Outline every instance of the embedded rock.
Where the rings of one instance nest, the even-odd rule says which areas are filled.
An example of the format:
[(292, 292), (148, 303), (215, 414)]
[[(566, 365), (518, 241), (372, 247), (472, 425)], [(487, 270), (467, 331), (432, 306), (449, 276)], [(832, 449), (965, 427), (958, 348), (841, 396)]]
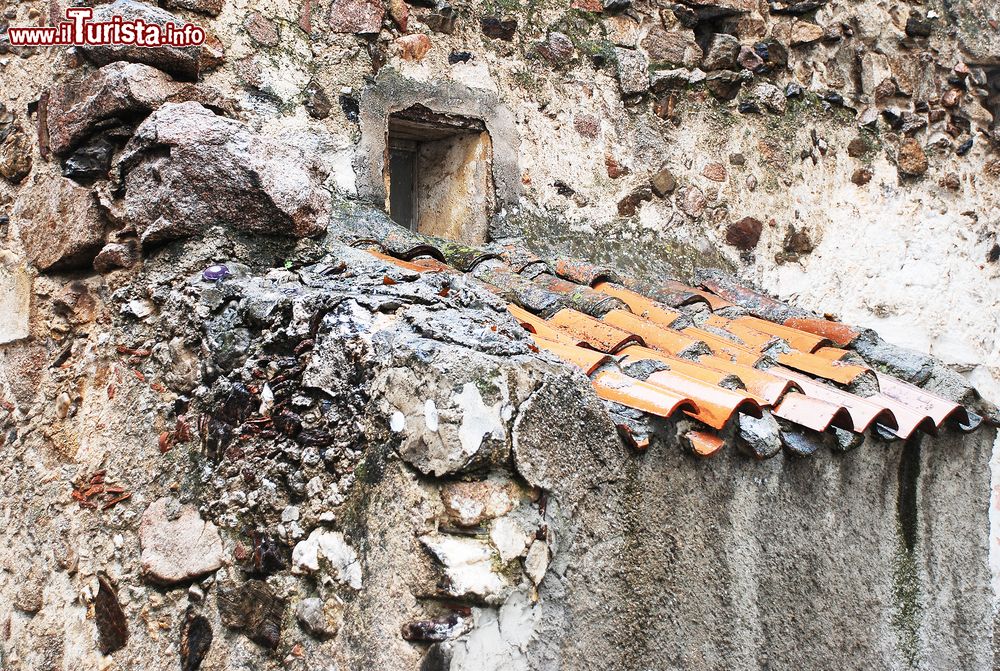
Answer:
[(642, 53), (632, 49), (616, 48), (617, 74), (623, 96), (632, 95), (643, 93), (649, 89), (648, 61)]
[(667, 30), (658, 24), (653, 26), (642, 40), (641, 45), (654, 63), (666, 63), (694, 67), (700, 62), (703, 54), (695, 39), (694, 32), (690, 30)]
[(313, 529), (308, 538), (296, 544), (292, 556), (292, 571), (298, 573), (314, 573), (326, 568), (330, 569), (335, 580), (356, 590), (362, 588), (362, 573), (357, 553), (346, 541), (342, 533), (323, 529)]
[(0, 176), (12, 183), (16, 184), (22, 181), (31, 171), (32, 164), (30, 140), (17, 122), (13, 113), (0, 104)]
[(658, 197), (663, 198), (673, 192), (677, 184), (676, 179), (672, 172), (665, 165), (651, 178), (650, 182), (652, 190)]
[(223, 4), (223, 0), (165, 0), (161, 3), (166, 7), (172, 9), (180, 9), (187, 10), (211, 16), (217, 16), (222, 10)]
[(334, 0), (330, 7), (329, 14), (329, 27), (335, 33), (353, 33), (357, 34), (378, 33), (381, 27), (385, 12), (384, 4), (376, 0)]
[(268, 649), (276, 649), (280, 641), (285, 603), (265, 581), (253, 579), (238, 585), (225, 585), (220, 588), (218, 598), (219, 615), (222, 622), (228, 628), (243, 632), (249, 639)]
[(706, 71), (735, 69), (737, 63), (737, 59), (740, 53), (740, 44), (738, 38), (725, 33), (716, 33), (709, 44), (701, 64), (701, 68)]
[(36, 174), (30, 183), (31, 187), (22, 191), (15, 202), (11, 214), (11, 220), (18, 228), (28, 261), (42, 271), (88, 267), (104, 243), (106, 224), (95, 197), (91, 191), (63, 177)]
[[(99, 66), (118, 61), (126, 61), (151, 65), (170, 74), (186, 79), (197, 80), (201, 67), (201, 46), (182, 47), (168, 46), (147, 47), (134, 45), (107, 45), (85, 46), (79, 47), (89, 59)], [(92, 22), (110, 22), (113, 17), (120, 17), (125, 21), (143, 21), (144, 23), (164, 27), (170, 22), (179, 28), (183, 27), (184, 21), (162, 9), (133, 0), (117, 0), (110, 4), (96, 6), (94, 12)]]
[(536, 47), (537, 52), (550, 63), (557, 66), (567, 64), (572, 58), (575, 52), (575, 48), (569, 37), (562, 33), (553, 31), (549, 33), (544, 41), (539, 43)]
[(796, 20), (791, 25), (789, 37), (791, 46), (798, 46), (810, 44), (823, 38), (824, 32), (822, 27), (812, 22)]
[(175, 499), (164, 497), (152, 503), (143, 514), (139, 528), (139, 537), (141, 549), (141, 564), (144, 577), (151, 582), (162, 585), (172, 585), (199, 578), (215, 571), (222, 566), (223, 548), (219, 533), (215, 525), (202, 519), (197, 509), (192, 506), (179, 504)]
[(726, 242), (744, 251), (752, 249), (756, 246), (759, 240), (763, 229), (763, 225), (758, 219), (751, 217), (746, 217), (734, 223), (730, 224), (726, 231)]
[(329, 201), (316, 170), (309, 167), (308, 160), (298, 149), (257, 134), (241, 122), (219, 116), (196, 102), (166, 104), (141, 124), (116, 164), (122, 176), (125, 192), (122, 202), (114, 204), (116, 216), (136, 227), (144, 244), (194, 235), (216, 224), (247, 232), (304, 237), (323, 232), (329, 216)]
[(128, 122), (148, 114), (167, 102), (196, 101), (210, 108), (230, 112), (233, 106), (212, 88), (176, 81), (160, 70), (143, 64), (118, 62), (107, 65), (80, 80), (70, 80), (51, 90), (47, 113), (47, 129), (51, 150), (58, 155), (66, 155), (97, 129), (107, 127), (109, 120), (116, 119)]
[(400, 50), (400, 56), (405, 60), (418, 61), (423, 59), (432, 46), (430, 38), (426, 35), (422, 34), (410, 34), (396, 39), (396, 43)]
[(928, 159), (919, 141), (913, 138), (905, 138), (900, 145), (897, 160), (897, 167), (900, 174), (906, 176), (919, 176), (925, 173), (928, 168)]
[(420, 536), (420, 541), (434, 556), (443, 567), (445, 590), (451, 597), (477, 597), (490, 602), (500, 601), (509, 592), (510, 586), (508, 579), (504, 575), (493, 570), (493, 551), (488, 544), (475, 539), (441, 534)]

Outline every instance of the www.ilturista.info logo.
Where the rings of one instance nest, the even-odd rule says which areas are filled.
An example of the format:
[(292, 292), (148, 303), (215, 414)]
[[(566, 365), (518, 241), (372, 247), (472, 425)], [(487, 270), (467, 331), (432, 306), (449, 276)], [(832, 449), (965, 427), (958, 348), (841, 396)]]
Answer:
[(88, 7), (66, 8), (66, 21), (61, 21), (58, 26), (28, 27), (8, 27), (8, 36), (11, 46), (66, 46), (129, 45), (143, 47), (159, 47), (163, 46), (184, 47), (202, 45), (206, 36), (204, 29), (191, 23), (177, 24), (168, 22), (162, 25), (147, 22), (141, 19), (127, 20), (115, 15), (108, 21), (92, 22), (93, 10)]

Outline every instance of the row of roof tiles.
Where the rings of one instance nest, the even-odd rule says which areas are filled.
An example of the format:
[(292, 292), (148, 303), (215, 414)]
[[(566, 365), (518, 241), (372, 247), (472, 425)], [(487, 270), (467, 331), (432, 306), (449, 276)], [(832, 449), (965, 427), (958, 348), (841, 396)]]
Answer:
[[(489, 251), (435, 239), (393, 226), (376, 238), (357, 238), (353, 242), (381, 259), (414, 272), (468, 273), (508, 301), (510, 314), (530, 333), (536, 347), (584, 370), (600, 399), (659, 418), (673, 418), (680, 413), (694, 420), (696, 427), (685, 435), (693, 452), (708, 457), (723, 448), (730, 425), (775, 417), (805, 433), (833, 432), (844, 444), (857, 445), (865, 433), (875, 431), (883, 440), (906, 439), (918, 432), (935, 434), (944, 426), (971, 432), (982, 419), (962, 406), (870, 367), (851, 347), (862, 332), (842, 323), (821, 319), (739, 285), (721, 275), (703, 280), (701, 289), (670, 280), (639, 291), (640, 284), (608, 268), (577, 260), (546, 261), (518, 245), (500, 245)], [(625, 419), (618, 428), (638, 448), (647, 446), (648, 436)], [(794, 452), (810, 452), (816, 448), (781, 431), (782, 443)], [(782, 444), (766, 441), (750, 449), (758, 458), (776, 455)]]

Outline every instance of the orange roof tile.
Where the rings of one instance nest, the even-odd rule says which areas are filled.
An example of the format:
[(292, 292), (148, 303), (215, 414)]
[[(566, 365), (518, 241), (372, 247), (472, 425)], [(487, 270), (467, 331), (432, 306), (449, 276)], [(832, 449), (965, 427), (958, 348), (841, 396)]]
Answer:
[(847, 325), (833, 321), (804, 317), (790, 317), (784, 321), (784, 325), (823, 337), (841, 346), (848, 346), (861, 332)]
[(706, 343), (715, 355), (726, 357), (743, 365), (755, 366), (762, 358), (760, 353), (750, 348), (732, 341), (710, 332), (696, 327), (688, 327), (681, 332)]
[(821, 347), (812, 354), (833, 361), (839, 361), (844, 359), (851, 351), (835, 347)]
[(697, 403), (699, 411), (686, 413), (715, 429), (721, 429), (735, 413), (740, 412), (756, 417), (761, 417), (761, 410), (758, 404), (747, 394), (722, 388), (674, 371), (657, 371), (650, 375), (646, 381), (692, 399)]
[(401, 268), (415, 272), (425, 272), (430, 269), (412, 262), (402, 260), (392, 256), (383, 253), (373, 249), (366, 249), (366, 251), (373, 256), (381, 260)]
[(682, 283), (671, 280), (668, 280), (662, 283), (663, 288), (672, 292), (685, 292), (700, 296), (707, 302), (713, 311), (721, 308), (733, 306), (733, 304), (717, 295), (706, 291), (688, 286)]
[(681, 352), (696, 344), (696, 340), (677, 331), (660, 326), (635, 314), (621, 310), (612, 310), (604, 316), (603, 321), (617, 328), (640, 337), (647, 346), (673, 354)]
[(786, 341), (795, 349), (810, 353), (831, 343), (828, 339), (803, 331), (760, 319), (756, 317), (745, 316), (734, 320), (736, 323), (757, 331), (775, 336)]
[(584, 343), (581, 339), (573, 337), (561, 330), (551, 327), (546, 321), (515, 305), (509, 303), (508, 310), (526, 330), (548, 340), (567, 345), (580, 345)]
[(539, 348), (552, 353), (562, 359), (572, 363), (583, 369), (588, 376), (592, 375), (600, 366), (612, 360), (610, 356), (594, 350), (544, 339), (533, 334), (532, 339)]
[(710, 432), (695, 430), (686, 432), (685, 436), (689, 443), (693, 453), (699, 457), (708, 458), (715, 456), (724, 446), (724, 442), (722, 438), (716, 434)]
[(612, 354), (628, 344), (644, 344), (641, 337), (610, 324), (593, 318), (572, 309), (563, 308), (547, 321), (548, 325), (559, 329), (570, 335), (579, 338), (596, 349)]
[(655, 323), (660, 326), (668, 327), (672, 324), (681, 316), (680, 312), (666, 305), (650, 299), (640, 294), (608, 281), (599, 281), (594, 285), (594, 289), (614, 297), (625, 303), (632, 312)]
[(789, 392), (784, 396), (779, 404), (775, 406), (772, 411), (774, 415), (795, 423), (820, 432), (824, 431), (832, 425), (849, 430), (852, 426), (852, 420), (847, 410), (841, 406), (816, 398), (810, 397), (798, 392)]
[(761, 352), (776, 341), (776, 337), (758, 330), (753, 329), (744, 322), (729, 319), (713, 314), (708, 317), (701, 327), (712, 327), (723, 330), (735, 336), (749, 348)]
[(777, 361), (794, 369), (846, 385), (851, 383), (863, 374), (872, 374), (868, 366), (860, 366), (839, 361), (831, 361), (822, 357), (794, 350), (790, 352), (776, 356)]
[(644, 382), (613, 371), (600, 371), (591, 379), (598, 396), (603, 399), (611, 401), (655, 415), (666, 418), (679, 410), (697, 412), (699, 409), (696, 403), (690, 399), (653, 384)]
[(797, 385), (792, 381), (774, 376), (765, 371), (731, 361), (723, 357), (706, 355), (699, 358), (699, 363), (709, 368), (734, 374), (739, 378), (751, 393), (761, 398), (768, 404), (773, 405), (790, 390), (798, 389)]
[(811, 379), (806, 376), (778, 366), (767, 369), (771, 374), (794, 381), (803, 391), (808, 396), (819, 399), (842, 406), (848, 411), (851, 417), (853, 431), (860, 433), (864, 432), (874, 421), (892, 429), (897, 428), (897, 421), (891, 410), (882, 405), (858, 396)]

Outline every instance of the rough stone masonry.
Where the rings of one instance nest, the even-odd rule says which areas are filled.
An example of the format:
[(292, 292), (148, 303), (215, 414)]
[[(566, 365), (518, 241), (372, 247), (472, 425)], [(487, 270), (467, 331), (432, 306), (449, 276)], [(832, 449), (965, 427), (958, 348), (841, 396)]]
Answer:
[(5, 670), (480, 669), (995, 669), (998, 578), (995, 426), (800, 458), (787, 451), (759, 463), (732, 449), (699, 461), (681, 446), (686, 420), (664, 423), (642, 454), (627, 446), (583, 374), (536, 349), (499, 298), (470, 276), (414, 273), (345, 244), (339, 231), (381, 230), (388, 199), (387, 153), (428, 129), (400, 138), (388, 120), (400, 111), (483, 124), (491, 149), (472, 158), (451, 152), (442, 175), (487, 172), (492, 182), (487, 238), (518, 239), (544, 257), (580, 256), (650, 281), (716, 266), (788, 302), (878, 331), (906, 368), (933, 392), (1000, 400), (1000, 226), (997, 219), (1000, 172), (1000, 20), (995, 3), (980, 1), (583, 0), (438, 0), (114, 1), (98, 11), (157, 23), (193, 21), (209, 31), (205, 45), (188, 49), (30, 48), (9, 45), (6, 27), (55, 22), (67, 3), (7, 2), (0, 19), (0, 484), (0, 668)]

